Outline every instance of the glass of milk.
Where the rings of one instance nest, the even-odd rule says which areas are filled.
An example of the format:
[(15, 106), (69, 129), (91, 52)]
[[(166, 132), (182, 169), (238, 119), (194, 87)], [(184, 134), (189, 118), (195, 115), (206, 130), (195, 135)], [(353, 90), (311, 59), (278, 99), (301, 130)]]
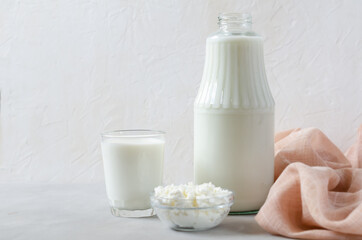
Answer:
[(118, 130), (102, 133), (102, 140), (101, 145), (105, 177), (106, 189), (110, 205), (111, 211), (114, 216), (129, 217), (145, 217), (155, 215), (151, 207), (149, 198), (150, 194), (156, 186), (162, 185), (165, 133), (160, 131), (146, 130)]

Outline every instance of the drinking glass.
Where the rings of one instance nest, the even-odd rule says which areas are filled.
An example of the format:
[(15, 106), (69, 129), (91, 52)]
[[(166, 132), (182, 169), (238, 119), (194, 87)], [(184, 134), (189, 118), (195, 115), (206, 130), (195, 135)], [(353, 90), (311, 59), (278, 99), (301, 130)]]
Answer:
[(165, 133), (161, 131), (147, 130), (117, 130), (115, 131), (105, 132), (101, 134), (102, 139), (101, 143), (105, 180), (107, 194), (112, 214), (121, 217), (144, 217), (154, 215), (154, 211), (151, 207), (149, 197), (154, 188), (162, 184), (164, 155)]

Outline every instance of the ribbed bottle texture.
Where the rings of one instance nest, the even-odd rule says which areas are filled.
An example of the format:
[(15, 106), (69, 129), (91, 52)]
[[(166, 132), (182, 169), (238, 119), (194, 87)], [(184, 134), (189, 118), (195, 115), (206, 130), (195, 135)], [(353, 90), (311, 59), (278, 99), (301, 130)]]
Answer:
[(206, 59), (203, 76), (198, 94), (195, 101), (195, 107), (217, 109), (238, 109), (242, 110), (257, 109), (273, 109), (274, 102), (267, 83), (264, 66), (263, 47), (263, 43), (261, 37), (234, 37), (227, 39), (208, 39), (206, 50)]

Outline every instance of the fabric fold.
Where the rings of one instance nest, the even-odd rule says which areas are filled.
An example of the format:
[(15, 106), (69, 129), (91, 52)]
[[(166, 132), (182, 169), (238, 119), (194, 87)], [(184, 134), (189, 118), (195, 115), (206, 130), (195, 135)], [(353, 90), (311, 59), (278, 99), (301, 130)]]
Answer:
[(359, 136), (357, 142), (347, 151), (346, 156), (319, 130), (315, 128), (299, 129), (290, 130), (276, 134), (275, 139), (275, 182), (270, 190), (267, 200), (256, 216), (256, 220), (260, 226), (270, 233), (293, 238), (310, 239), (362, 239), (362, 169), (360, 168), (362, 160), (362, 125), (359, 130)]

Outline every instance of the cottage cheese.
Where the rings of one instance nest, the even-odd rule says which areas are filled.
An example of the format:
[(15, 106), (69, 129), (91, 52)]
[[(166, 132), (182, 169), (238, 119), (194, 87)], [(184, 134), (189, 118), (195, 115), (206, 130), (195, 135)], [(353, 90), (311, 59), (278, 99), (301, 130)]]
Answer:
[(211, 183), (206, 183), (199, 185), (195, 185), (192, 183), (187, 183), (189, 184), (177, 185), (159, 186), (154, 189), (154, 202), (153, 204), (158, 215), (161, 220), (168, 223), (172, 227), (176, 229), (206, 229), (218, 225), (228, 213), (233, 200), (232, 192), (215, 186)]
[(196, 185), (190, 182), (191, 183), (181, 185), (177, 185), (159, 186), (154, 189), (155, 195), (156, 198), (164, 200), (162, 203), (164, 205), (174, 206), (187, 208), (200, 207), (209, 207), (221, 204), (225, 204), (229, 202), (227, 196), (231, 194), (230, 190), (223, 189), (219, 187), (215, 187), (212, 183), (205, 183), (200, 185)]

